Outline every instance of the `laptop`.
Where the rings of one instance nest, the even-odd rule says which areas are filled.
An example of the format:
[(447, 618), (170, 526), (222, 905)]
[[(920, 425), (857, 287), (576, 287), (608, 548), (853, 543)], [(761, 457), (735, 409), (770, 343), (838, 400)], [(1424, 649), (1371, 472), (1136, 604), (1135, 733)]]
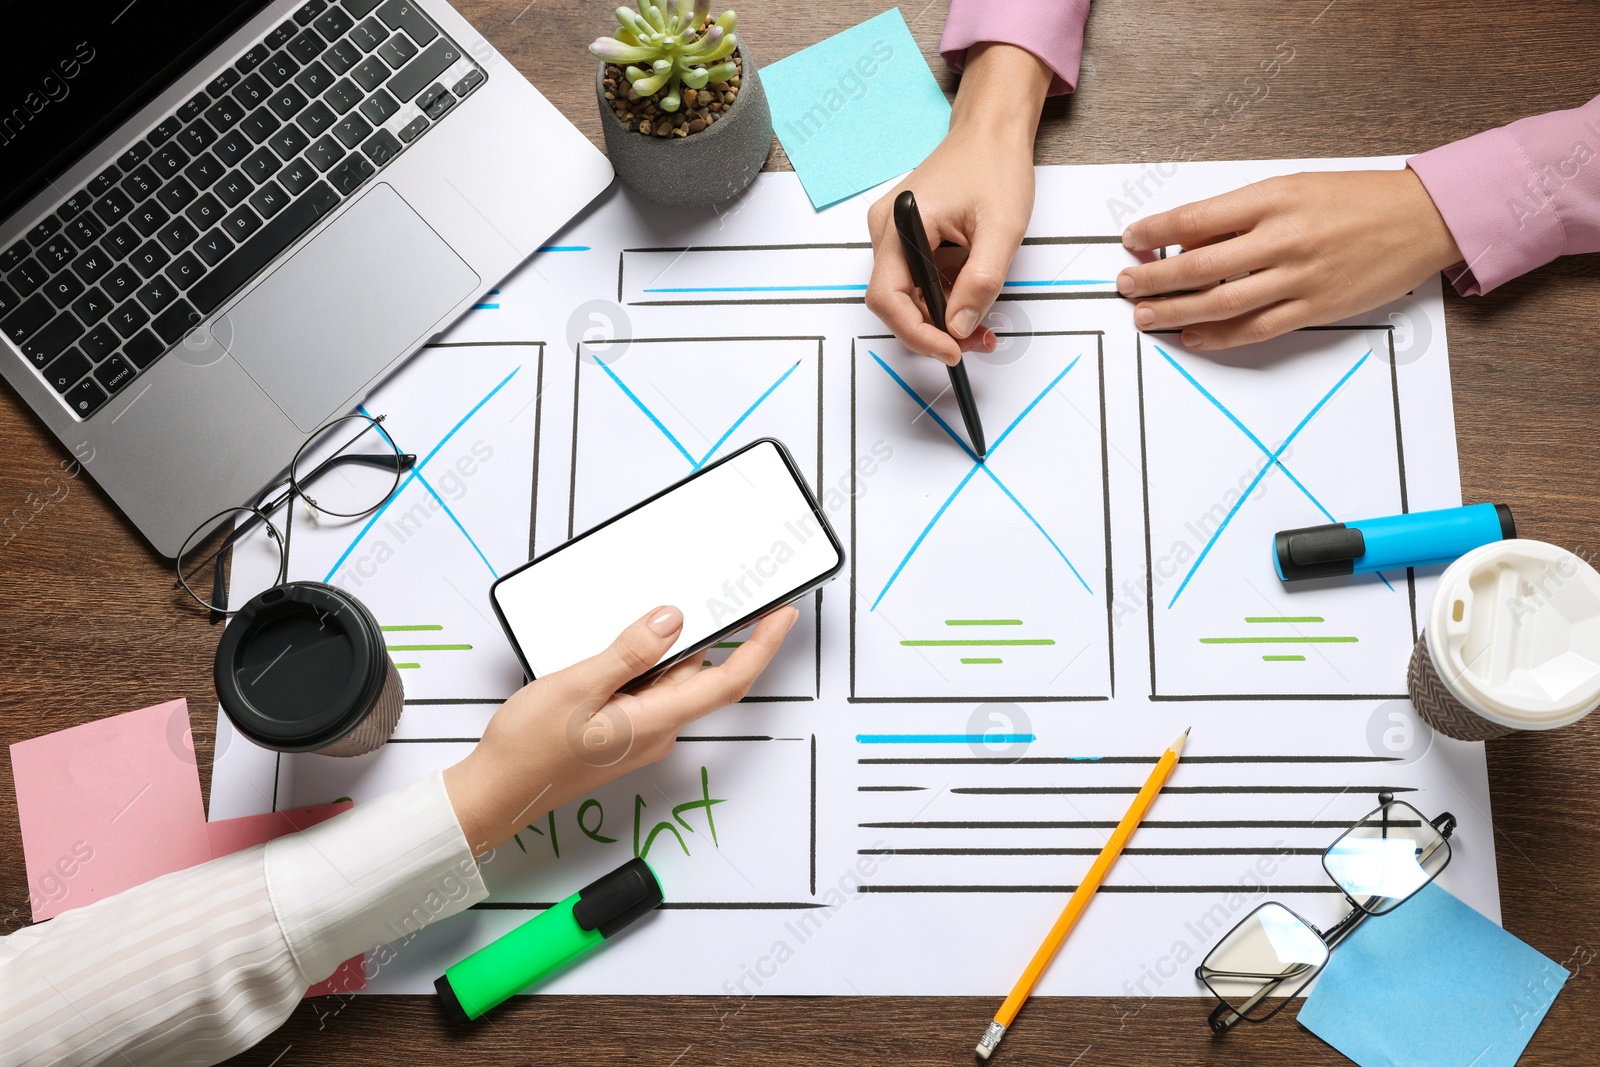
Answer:
[(70, 3), (0, 0), (7, 49), (0, 89), (0, 373), (163, 556), (175, 556), (188, 535), (214, 514), (250, 501), (327, 419), (354, 408), (389, 372), (445, 328), (611, 183), (609, 162), (444, 0), (117, 0)]

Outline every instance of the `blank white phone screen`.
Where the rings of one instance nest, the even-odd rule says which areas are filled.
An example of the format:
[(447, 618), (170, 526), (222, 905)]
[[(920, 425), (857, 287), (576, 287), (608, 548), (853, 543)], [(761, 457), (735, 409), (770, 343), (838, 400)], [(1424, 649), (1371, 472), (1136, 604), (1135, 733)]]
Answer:
[(621, 518), (571, 543), (496, 585), (495, 602), (536, 678), (602, 651), (624, 629), (654, 607), (672, 604), (685, 613), (684, 631), (663, 659), (701, 642), (761, 608), (807, 588), (839, 565), (841, 558), (776, 446), (763, 441)]

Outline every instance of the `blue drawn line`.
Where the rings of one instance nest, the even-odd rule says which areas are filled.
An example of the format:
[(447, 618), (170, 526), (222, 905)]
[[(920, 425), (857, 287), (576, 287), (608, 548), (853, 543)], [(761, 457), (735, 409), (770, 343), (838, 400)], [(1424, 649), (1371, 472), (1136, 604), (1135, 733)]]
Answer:
[[(864, 291), (869, 287), (864, 283), (845, 284), (810, 284), (788, 285), (672, 287), (646, 288), (642, 292), (670, 294), (787, 292)], [(1021, 280), (1004, 282), (1004, 287), (1061, 287), (1111, 284), (1110, 280), (1096, 279), (1051, 279), (1047, 280)]]
[(939, 508), (915, 540), (893, 572), (883, 588), (873, 602), (869, 611), (875, 610), (903, 569), (956, 497), (980, 469), (982, 465), (975, 462), (972, 467)]
[(1271, 454), (1273, 462), (1263, 466), (1238, 499), (1213, 533), (1169, 602), (1168, 609), (1173, 606), (1234, 516), (1272, 466), (1298, 435), (1365, 362), (1371, 355), (1370, 349), (1350, 368), (1304, 417), (1275, 452)]
[(997, 744), (1030, 743), (1037, 739), (1035, 733), (1016, 734), (857, 734), (855, 740), (860, 744), (898, 744), (902, 743), (951, 744)]
[(417, 480), (436, 501), (473, 548), (489, 571), (492, 577), (499, 578), (498, 573), (462, 523), (452, 510), (433, 488), (426, 478), (419, 475)]
[(697, 461), (663, 423), (603, 360), (596, 360), (595, 365), (599, 366), (623, 392), (671, 443), (690, 464), (691, 468), (698, 469)]
[(580, 252), (590, 250), (590, 246), (582, 245), (547, 245), (538, 247), (537, 252), (541, 253), (548, 252)]
[[(875, 610), (933, 527), (977, 471), (982, 470), (1005, 494), (1034, 526), (1063, 560), (1080, 583), (1092, 597), (1093, 592), (1071, 561), (1038, 521), (987, 464), (987, 459), (979, 460), (969, 447), (947, 422), (938, 415), (925, 400), (875, 352), (868, 350), (868, 354), (900, 387), (927, 414), (974, 460), (973, 466), (930, 520), (908, 550), (868, 610)], [(1000, 446), (1011, 433), (1080, 361), (1081, 355), (1075, 358), (1013, 419), (988, 450), (987, 457), (992, 458)]]
[[(497, 302), (491, 303), (486, 303), (473, 304), (473, 310), (488, 309), (499, 309), (501, 305)], [(495, 296), (500, 295), (500, 290), (496, 289), (491, 291), (486, 295)]]
[(749, 417), (801, 364), (798, 360), (789, 368), (751, 404), (716, 442), (699, 462), (693, 466), (695, 470), (699, 470)]
[(323, 582), (331, 582), (332, 577), (362, 539), (400, 496), (405, 487), (418, 476), (423, 468), (466, 423), (518, 373), (520, 365), (504, 378), (467, 412), (413, 468), (391, 495), (362, 528), (326, 574)]

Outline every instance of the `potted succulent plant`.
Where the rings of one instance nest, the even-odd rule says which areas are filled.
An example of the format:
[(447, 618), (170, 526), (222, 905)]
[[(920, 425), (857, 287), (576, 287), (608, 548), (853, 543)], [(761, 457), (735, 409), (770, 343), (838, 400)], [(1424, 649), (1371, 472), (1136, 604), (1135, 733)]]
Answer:
[(770, 149), (772, 133), (770, 113), (749, 48), (735, 32), (736, 16), (732, 10), (712, 19), (709, 0), (638, 0), (638, 9), (616, 8), (618, 28), (613, 36), (598, 38), (589, 48), (600, 60), (595, 84), (607, 150), (617, 174), (633, 189), (653, 202), (676, 207), (706, 206), (724, 201), (741, 192), (762, 168)]

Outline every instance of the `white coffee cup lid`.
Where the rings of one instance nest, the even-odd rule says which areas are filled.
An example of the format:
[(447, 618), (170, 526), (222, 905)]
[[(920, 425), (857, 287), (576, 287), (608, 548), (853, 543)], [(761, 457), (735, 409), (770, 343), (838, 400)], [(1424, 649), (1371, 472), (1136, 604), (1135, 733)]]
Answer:
[(1484, 545), (1459, 558), (1443, 574), (1426, 623), (1428, 646), (1436, 671), (1457, 698), (1492, 721), (1517, 729), (1546, 729), (1570, 724), (1600, 704), (1600, 573), (1575, 554), (1544, 542), (1515, 539)]

